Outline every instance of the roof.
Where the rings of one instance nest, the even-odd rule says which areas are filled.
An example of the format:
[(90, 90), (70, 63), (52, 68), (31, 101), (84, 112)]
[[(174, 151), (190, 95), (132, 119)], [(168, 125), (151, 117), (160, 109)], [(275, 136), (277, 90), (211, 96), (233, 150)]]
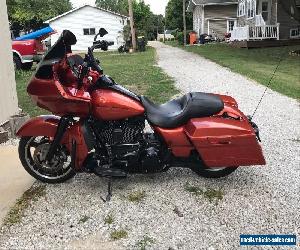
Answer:
[(36, 31), (19, 37), (14, 40), (17, 40), (22, 41), (26, 40), (37, 39), (44, 36), (49, 35), (55, 32), (49, 25), (48, 27), (46, 27), (42, 29)]
[(238, 4), (238, 0), (190, 0), (187, 9), (187, 11), (193, 11), (194, 7), (198, 5), (225, 5)]
[(121, 17), (125, 18), (129, 18), (128, 16), (122, 15), (118, 13), (113, 12), (108, 10), (106, 10), (102, 8), (97, 7), (86, 4), (84, 5), (73, 9), (60, 15), (46, 21), (45, 22), (45, 23), (49, 23), (58, 19), (62, 17), (77, 11), (83, 8), (88, 7), (95, 8), (95, 9), (110, 13), (111, 14)]

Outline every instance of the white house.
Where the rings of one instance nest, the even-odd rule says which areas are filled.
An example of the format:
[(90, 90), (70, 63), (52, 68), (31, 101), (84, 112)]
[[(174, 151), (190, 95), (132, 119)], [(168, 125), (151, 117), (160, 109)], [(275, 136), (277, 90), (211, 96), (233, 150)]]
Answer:
[(52, 45), (56, 42), (60, 35), (63, 30), (67, 29), (71, 31), (76, 35), (77, 39), (77, 44), (73, 46), (73, 50), (87, 50), (87, 48), (93, 44), (93, 40), (95, 35), (101, 27), (106, 29), (108, 31), (108, 35), (105, 36), (105, 40), (114, 41), (115, 45), (110, 47), (110, 49), (116, 49), (124, 43), (123, 34), (123, 28), (127, 23), (128, 17), (109, 11), (99, 8), (88, 5), (86, 5), (76, 8), (70, 11), (46, 21), (57, 33), (51, 36), (51, 43)]

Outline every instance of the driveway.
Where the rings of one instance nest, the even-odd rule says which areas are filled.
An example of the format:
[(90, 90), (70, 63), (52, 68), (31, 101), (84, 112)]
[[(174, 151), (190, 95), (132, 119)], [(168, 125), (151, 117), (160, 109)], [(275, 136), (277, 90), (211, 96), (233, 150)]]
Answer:
[[(46, 186), (46, 196), (33, 203), (26, 211), (21, 224), (1, 228), (0, 249), (5, 248), (15, 249), (19, 248), (54, 249), (76, 248), (80, 242), (80, 248), (93, 249), (139, 249), (147, 243), (150, 249), (235, 249), (239, 247), (239, 234), (295, 234), (300, 235), (300, 159), (299, 102), (269, 90), (264, 99), (255, 119), (261, 129), (262, 144), (268, 164), (263, 166), (241, 168), (231, 176), (218, 180), (208, 180), (197, 176), (187, 169), (172, 169), (166, 173), (146, 176), (134, 175), (125, 180), (118, 180), (114, 182), (113, 198), (110, 203), (103, 203), (100, 198), (106, 193), (106, 181), (95, 176), (81, 175), (64, 184)], [(193, 91), (213, 92), (231, 95), (237, 99), (242, 110), (247, 114), (251, 114), (264, 91), (264, 87), (244, 77), (194, 54), (158, 43), (151, 43), (157, 50), (158, 64), (169, 75), (174, 77), (177, 86), (182, 93)], [(220, 190), (222, 200), (207, 199), (207, 196), (200, 195), (196, 196), (185, 188), (187, 184), (202, 190)], [(126, 238), (112, 242), (111, 233), (122, 230), (128, 234)], [(135, 202), (129, 197), (140, 196)], [(97, 248), (94, 243), (95, 239), (100, 242)]]
[(0, 225), (2, 224), (3, 220), (10, 209), (11, 206), (15, 203), (18, 198), (20, 198), (25, 191), (30, 188), (34, 181), (34, 179), (30, 176), (27, 173), (22, 167), (18, 157), (18, 148), (15, 146), (0, 146), (0, 206)]

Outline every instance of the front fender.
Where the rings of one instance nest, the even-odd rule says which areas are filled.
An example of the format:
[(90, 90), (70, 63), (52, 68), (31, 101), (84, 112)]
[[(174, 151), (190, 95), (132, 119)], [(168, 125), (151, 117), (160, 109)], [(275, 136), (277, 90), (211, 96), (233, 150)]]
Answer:
[[(19, 137), (33, 137), (44, 136), (54, 138), (60, 121), (60, 117), (51, 115), (47, 116), (41, 116), (34, 118), (30, 120), (26, 123), (18, 130), (17, 135)], [(81, 122), (78, 122), (68, 129), (62, 139), (61, 143), (66, 146), (70, 153), (72, 150), (72, 143), (74, 139), (77, 144), (76, 150), (75, 169), (78, 171), (80, 171), (86, 158), (88, 155), (89, 150), (84, 137), (83, 126)]]
[(18, 137), (33, 136), (41, 136), (54, 137), (60, 120), (60, 117), (52, 115), (49, 115), (45, 116), (41, 116), (34, 118), (33, 118), (27, 122), (18, 130), (16, 134)]

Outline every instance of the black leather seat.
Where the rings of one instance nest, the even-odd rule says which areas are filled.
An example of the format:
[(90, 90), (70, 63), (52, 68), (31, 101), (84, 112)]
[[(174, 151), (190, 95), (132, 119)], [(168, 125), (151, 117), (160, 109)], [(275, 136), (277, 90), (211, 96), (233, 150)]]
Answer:
[(143, 96), (141, 98), (142, 103), (145, 109), (146, 115), (150, 123), (157, 126), (164, 128), (175, 128), (181, 126), (189, 121), (190, 119), (195, 118), (208, 117), (218, 113), (224, 108), (224, 104), (222, 100), (217, 96), (211, 94), (201, 93), (195, 92), (197, 93), (189, 93), (177, 99), (173, 100), (161, 105), (157, 105), (152, 102), (147, 98)]

